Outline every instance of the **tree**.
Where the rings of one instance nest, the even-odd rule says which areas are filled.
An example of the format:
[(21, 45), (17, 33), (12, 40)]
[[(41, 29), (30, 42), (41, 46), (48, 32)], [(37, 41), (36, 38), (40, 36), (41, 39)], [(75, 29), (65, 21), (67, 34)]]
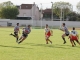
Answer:
[[(53, 10), (56, 15), (60, 17), (59, 18), (61, 17), (61, 12), (63, 16), (64, 14), (64, 18), (66, 18), (66, 15), (72, 11), (72, 5), (70, 3), (66, 2), (65, 2), (59, 1), (61, 2), (55, 2), (53, 5)], [(62, 13), (61, 11), (62, 9)]]
[(0, 14), (2, 18), (11, 19), (12, 19), (16, 18), (19, 13), (19, 12), (17, 8), (18, 7), (5, 7), (7, 8), (2, 8), (1, 10), (1, 14)]
[(69, 21), (80, 21), (80, 14), (79, 14), (75, 12), (72, 12), (67, 15), (69, 19)]
[(10, 1), (6, 1), (8, 2), (4, 2), (0, 4), (1, 7), (13, 6), (15, 5)]
[(80, 2), (78, 2), (76, 8), (77, 6), (77, 9), (80, 13)]
[(12, 19), (16, 18), (19, 13), (19, 12), (18, 8), (14, 5), (13, 4), (12, 2), (8, 1), (9, 2), (4, 2), (0, 4), (1, 5), (2, 5), (1, 9), (0, 10), (0, 16), (1, 18)]

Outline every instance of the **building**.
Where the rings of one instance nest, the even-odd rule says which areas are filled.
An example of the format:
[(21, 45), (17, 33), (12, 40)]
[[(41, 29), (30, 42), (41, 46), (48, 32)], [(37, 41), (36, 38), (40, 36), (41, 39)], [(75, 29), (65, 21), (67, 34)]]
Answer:
[(19, 6), (16, 7), (19, 9), (19, 16), (18, 14), (17, 19), (21, 19), (30, 20), (34, 19), (32, 20), (39, 20), (40, 19), (39, 14), (40, 16), (39, 11), (39, 9), (37, 5), (35, 3), (33, 4), (22, 4)]
[(50, 20), (48, 21), (52, 20), (52, 15), (53, 17), (53, 20), (56, 21), (60, 20), (58, 16), (53, 12), (53, 16), (52, 14), (52, 9), (50, 8), (46, 8), (48, 9), (44, 9), (42, 12), (43, 16), (43, 20)]
[(52, 15), (51, 17), (52, 13), (52, 9), (47, 9), (43, 10), (43, 19), (46, 20), (51, 20)]

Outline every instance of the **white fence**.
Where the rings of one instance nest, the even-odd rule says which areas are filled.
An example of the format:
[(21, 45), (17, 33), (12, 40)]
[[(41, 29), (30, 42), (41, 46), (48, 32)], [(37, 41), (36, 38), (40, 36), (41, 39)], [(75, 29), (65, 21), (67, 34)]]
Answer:
[(49, 26), (58, 27), (62, 24), (61, 23), (65, 22), (63, 23), (67, 23), (65, 24), (69, 27), (80, 27), (80, 22), (78, 21), (45, 21), (33, 20), (34, 21), (30, 20), (16, 20), (4, 19), (0, 19), (0, 26), (7, 26), (9, 22), (10, 23), (11, 23), (13, 27), (14, 25), (15, 27), (16, 23), (20, 23), (20, 26), (25, 25), (31, 24), (33, 26), (45, 26), (47, 23)]

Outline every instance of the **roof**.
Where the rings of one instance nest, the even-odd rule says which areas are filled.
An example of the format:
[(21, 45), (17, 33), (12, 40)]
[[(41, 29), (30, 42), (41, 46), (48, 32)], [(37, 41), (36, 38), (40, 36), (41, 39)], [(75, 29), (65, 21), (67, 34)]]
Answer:
[(21, 9), (31, 9), (34, 4), (21, 4)]
[(52, 10), (53, 9), (45, 9), (44, 11), (43, 9), (43, 14), (51, 14)]
[(32, 8), (35, 4), (36, 8), (40, 9), (39, 8), (37, 4), (36, 6), (35, 2), (34, 4), (22, 4), (19, 6), (20, 5), (15, 6), (19, 9), (32, 9)]

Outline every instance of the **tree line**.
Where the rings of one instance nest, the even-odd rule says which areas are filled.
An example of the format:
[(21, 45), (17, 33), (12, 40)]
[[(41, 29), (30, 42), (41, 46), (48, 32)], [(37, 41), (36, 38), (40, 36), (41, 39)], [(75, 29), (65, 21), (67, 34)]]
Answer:
[[(59, 17), (60, 18), (62, 18), (63, 21), (63, 17), (65, 19), (68, 19), (70, 21), (80, 21), (80, 13), (79, 13), (74, 12), (73, 9), (73, 5), (68, 2), (55, 2), (52, 7), (54, 14), (55, 15)], [(76, 7), (78, 11), (79, 12), (80, 10), (80, 2), (78, 2), (76, 6)], [(63, 16), (61, 16), (61, 15), (62, 15)], [(55, 18), (55, 17), (54, 16), (54, 18)]]
[[(72, 4), (68, 3), (70, 2), (65, 2), (59, 1), (61, 2), (55, 2), (52, 6), (54, 16), (55, 14), (54, 19), (57, 15), (58, 18), (63, 18), (61, 19), (65, 18), (63, 19), (69, 19), (69, 21), (80, 21), (80, 13), (77, 13), (73, 11), (73, 7)], [(17, 7), (10, 1), (8, 1), (6, 2), (0, 3), (0, 18), (11, 19), (15, 19), (19, 13), (19, 11)], [(80, 11), (80, 2), (78, 2), (76, 6), (77, 10)]]

